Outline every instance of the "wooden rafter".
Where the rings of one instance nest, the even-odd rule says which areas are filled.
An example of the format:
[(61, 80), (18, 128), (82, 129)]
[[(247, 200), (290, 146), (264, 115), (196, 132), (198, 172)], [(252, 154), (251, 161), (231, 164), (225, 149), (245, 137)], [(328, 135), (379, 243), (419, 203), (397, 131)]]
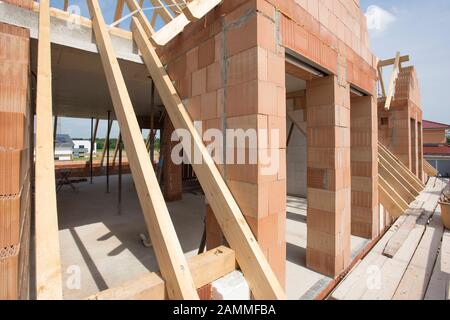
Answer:
[(98, 0), (88, 0), (88, 5), (92, 18), (94, 33), (111, 95), (116, 115), (122, 135), (136, 188), (148, 230), (155, 252), (162, 276), (166, 284), (168, 297), (172, 299), (199, 299), (189, 268), (177, 236), (155, 174), (146, 150), (145, 145), (126, 85), (113, 49), (110, 36), (99, 6)]
[(398, 51), (395, 59), (394, 66), (394, 67), (392, 72), (390, 81), (387, 96), (386, 95), (385, 107), (384, 105), (385, 110), (389, 110), (394, 93), (396, 81), (397, 81), (400, 69), (399, 70), (400, 64), (400, 54)]
[(156, 13), (158, 15), (163, 19), (163, 20), (165, 23), (169, 23), (173, 18), (173, 17), (170, 12), (166, 6), (162, 1), (158, 0), (150, 0), (151, 4), (155, 7), (157, 7), (158, 8), (154, 9), (154, 17)]
[(55, 178), (52, 127), (52, 80), (50, 34), (50, 15), (49, 0), (41, 0), (39, 14), (39, 30), (37, 76), (36, 109), (35, 188), (35, 244), (36, 288), (37, 299), (62, 299), (62, 281), (57, 212)]
[[(124, 0), (117, 0), (117, 3), (115, 11), (114, 20), (114, 21), (118, 21), (122, 16), (125, 3)], [(120, 23), (116, 25), (118, 26), (117, 27), (121, 24)]]
[(150, 30), (145, 25), (150, 23), (138, 17), (132, 17), (132, 31), (134, 39), (142, 55), (143, 59), (154, 82), (168, 114), (175, 128), (187, 130), (190, 134), (190, 143), (196, 152), (200, 152), (203, 161), (199, 164), (194, 161), (192, 165), (205, 193), (205, 195), (230, 246), (235, 251), (237, 260), (245, 276), (256, 299), (285, 299), (285, 293), (272, 270), (247, 223), (239, 207), (226, 184), (193, 124), (175, 88), (149, 39), (153, 34), (146, 34), (145, 30)]
[(184, 13), (189, 20), (190, 21), (196, 21), (200, 19), (206, 15), (209, 11), (223, 1), (221, 0), (194, 0), (190, 2), (189, 2), (183, 10)]

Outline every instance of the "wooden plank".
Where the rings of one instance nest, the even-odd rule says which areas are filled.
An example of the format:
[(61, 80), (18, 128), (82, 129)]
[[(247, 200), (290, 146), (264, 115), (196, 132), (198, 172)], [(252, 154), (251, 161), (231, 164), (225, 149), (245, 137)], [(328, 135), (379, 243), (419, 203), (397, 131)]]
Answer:
[(379, 65), (377, 69), (378, 71), (378, 75), (380, 83), (380, 84), (382, 91), (382, 97), (386, 97), (386, 91), (384, 82), (383, 78), (382, 69)]
[(184, 30), (185, 26), (187, 26), (190, 22), (183, 13), (181, 14), (169, 22), (154, 34), (150, 39), (153, 45), (158, 46), (164, 46)]
[(404, 201), (408, 204), (415, 200), (415, 196), (395, 177), (395, 175), (384, 166), (383, 162), (380, 161), (378, 167), (380, 176), (382, 176), (385, 181), (401, 196)]
[[(117, 3), (115, 11), (114, 20), (114, 21), (118, 21), (122, 16), (125, 3), (124, 4), (124, 0), (117, 0)], [(119, 27), (120, 23), (116, 25)]]
[(442, 253), (442, 264), (441, 262), (442, 271), (450, 275), (450, 230), (446, 230), (443, 236), (442, 243), (441, 251)]
[(386, 257), (383, 263), (376, 266), (379, 271), (380, 279), (379, 286), (375, 286), (372, 288), (368, 288), (361, 298), (363, 300), (391, 300), (407, 267), (424, 232), (425, 226), (417, 225), (410, 233), (408, 237), (394, 258), (390, 259)]
[(390, 109), (391, 102), (393, 98), (395, 87), (396, 80), (398, 79), (399, 72), (400, 58), (400, 54), (401, 53), (397, 52), (391, 77), (388, 89), (388, 93), (386, 97), (385, 108), (384, 106), (385, 111)]
[(285, 293), (272, 270), (247, 223), (242, 213), (215, 164), (193, 124), (170, 78), (164, 68), (155, 50), (148, 39), (149, 35), (145, 35), (145, 30), (138, 19), (133, 16), (132, 25), (133, 36), (142, 55), (144, 61), (166, 108), (168, 114), (175, 128), (188, 130), (190, 137), (190, 141), (182, 141), (192, 147), (194, 152), (202, 157), (201, 164), (194, 161), (192, 165), (205, 193), (206, 197), (229, 244), (236, 253), (237, 260), (245, 276), (256, 299), (285, 299)]
[[(408, 207), (408, 203), (406, 203), (402, 197), (398, 194), (394, 188), (387, 183), (381, 175), (379, 175), (379, 185), (381, 188), (380, 201), (386, 209), (390, 212), (391, 216), (398, 217), (400, 213), (400, 215), (404, 214)], [(392, 211), (390, 210), (395, 209)]]
[(50, 23), (49, 0), (41, 0), (39, 14), (39, 30), (37, 76), (36, 107), (36, 135), (35, 168), (35, 250), (36, 280), (36, 293), (37, 299), (62, 299), (62, 282), (58, 227), (53, 147), (52, 116), (52, 82), (50, 36)]
[(161, 272), (165, 281), (169, 298), (174, 299), (198, 299), (198, 295), (188, 266), (178, 239), (154, 171), (149, 159), (138, 123), (124, 79), (112, 46), (110, 37), (97, 0), (89, 0), (88, 5), (92, 18), (95, 37), (107, 80), (116, 115), (122, 135), (136, 188), (142, 209)]
[(379, 150), (379, 154), (380, 154), (405, 177), (408, 181), (411, 184), (418, 190), (422, 191), (424, 189), (425, 185), (413, 174), (409, 168), (405, 165), (386, 147), (382, 144), (378, 143)]
[(406, 271), (393, 297), (394, 300), (421, 300), (424, 298), (438, 254), (438, 252), (443, 234), (443, 227), (440, 210), (436, 210), (436, 211), (422, 238)]
[(450, 300), (450, 274), (446, 273), (441, 270), (442, 251), (440, 251), (435, 265), (432, 274), (430, 281), (428, 285), (424, 300)]
[(407, 238), (410, 233), (416, 225), (417, 219), (419, 215), (423, 213), (423, 210), (419, 209), (413, 209), (420, 212), (410, 212), (413, 210), (409, 209), (405, 212), (406, 218), (404, 222), (397, 231), (392, 237), (386, 246), (382, 254), (390, 258), (392, 258), (396, 254)]
[[(217, 248), (196, 256), (194, 256), (188, 259), (188, 264), (193, 276), (194, 282), (197, 289), (198, 289), (236, 270), (235, 256), (234, 251), (224, 246)], [(123, 299), (130, 300), (160, 300), (165, 299), (164, 281), (158, 273), (150, 273), (127, 282), (117, 287), (108, 289), (87, 298), (90, 300), (119, 300)]]
[(438, 176), (439, 172), (426, 160), (424, 158), (423, 163), (423, 168), (426, 174), (430, 177), (434, 177)]
[(154, 7), (155, 7), (154, 12), (161, 16), (161, 17), (166, 24), (170, 22), (173, 18), (171, 14), (163, 2), (159, 0), (150, 0), (150, 1)]
[(224, 246), (219, 247), (188, 259), (189, 267), (192, 273), (195, 285), (197, 289), (202, 287), (236, 270), (236, 259), (235, 252), (231, 249)]
[(183, 10), (183, 11), (187, 18), (191, 21), (196, 21), (202, 18), (203, 17), (216, 6), (223, 1), (221, 0), (194, 0), (190, 2), (189, 2)]
[[(392, 59), (383, 60), (379, 61), (378, 66), (379, 67), (384, 67), (395, 64), (396, 58), (392, 58)], [(409, 55), (405, 55), (400, 57), (399, 62), (402, 63), (410, 61), (410, 57)]]
[(126, 282), (119, 286), (102, 291), (94, 295), (88, 297), (87, 300), (163, 300), (166, 298), (165, 293), (165, 284), (163, 279), (156, 273), (148, 273), (148, 274)]
[(427, 300), (450, 300), (450, 230), (445, 230), (442, 240), (440, 251), (435, 265), (433, 271), (424, 299)]
[(409, 192), (411, 194), (415, 197), (418, 196), (423, 189), (419, 190), (414, 187), (414, 185), (410, 184), (408, 180), (397, 170), (399, 170), (398, 166), (393, 166), (390, 162), (386, 160), (382, 154), (379, 154), (379, 163), (383, 165), (389, 172), (391, 174), (395, 176), (395, 177)]
[(148, 36), (150, 38), (155, 32), (152, 26), (148, 21), (145, 15), (141, 9), (141, 5), (136, 1), (138, 0), (126, 0), (128, 6), (131, 12), (137, 11), (136, 12), (135, 17), (137, 17), (141, 23), (143, 28), (144, 28), (145, 32)]
[(369, 279), (377, 270), (372, 266), (377, 266), (387, 259), (386, 257), (381, 255), (381, 253), (386, 244), (391, 238), (404, 221), (405, 216), (401, 216), (385, 234), (369, 253), (351, 270), (340, 284), (335, 289), (330, 296), (331, 299), (336, 300), (355, 300), (360, 299), (366, 290)]

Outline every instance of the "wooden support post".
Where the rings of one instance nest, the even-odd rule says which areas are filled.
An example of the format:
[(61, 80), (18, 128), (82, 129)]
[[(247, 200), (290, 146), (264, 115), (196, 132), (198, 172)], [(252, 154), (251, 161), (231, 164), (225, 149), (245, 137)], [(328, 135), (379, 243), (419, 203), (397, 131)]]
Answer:
[(122, 135), (141, 206), (162, 275), (165, 281), (168, 295), (170, 299), (199, 299), (187, 262), (185, 258), (156, 178), (155, 173), (149, 159), (135, 113), (116, 57), (114, 52), (109, 34), (97, 0), (89, 0), (88, 5), (92, 17), (94, 33), (109, 87), (116, 115)]
[(35, 182), (35, 238), (36, 290), (37, 299), (41, 300), (50, 299), (62, 299), (62, 283), (57, 211), (53, 146), (52, 141), (52, 82), (50, 36), (50, 17), (49, 0), (41, 0), (39, 12), (39, 32), (37, 74), (36, 110), (36, 143)]
[[(165, 106), (168, 114), (175, 128), (188, 130), (190, 137), (190, 141), (184, 141), (192, 146), (194, 151), (201, 155), (202, 159), (201, 163), (192, 162), (193, 168), (201, 184), (208, 202), (211, 206), (225, 236), (232, 249), (236, 252), (237, 260), (249, 284), (256, 299), (285, 299), (285, 293), (264, 255), (246, 221), (237, 203), (216, 166), (211, 156), (206, 149), (200, 136), (196, 130), (176, 90), (149, 39), (151, 35), (144, 33), (149, 27), (143, 27), (141, 23), (148, 24), (148, 21), (133, 17), (132, 24), (133, 35), (141, 54)], [(172, 159), (165, 159), (166, 162)]]
[(68, 0), (64, 0), (64, 11), (67, 11), (68, 9), (69, 1)]

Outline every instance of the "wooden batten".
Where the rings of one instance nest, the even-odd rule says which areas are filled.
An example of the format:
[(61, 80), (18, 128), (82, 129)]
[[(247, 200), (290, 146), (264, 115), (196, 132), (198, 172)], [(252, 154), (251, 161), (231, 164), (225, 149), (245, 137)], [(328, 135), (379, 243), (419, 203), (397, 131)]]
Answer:
[(160, 269), (165, 282), (169, 298), (194, 300), (199, 298), (188, 266), (172, 222), (155, 174), (154, 170), (147, 153), (146, 148), (125, 82), (112, 46), (111, 39), (101, 12), (98, 0), (89, 0), (88, 5), (92, 18), (94, 33), (110, 91), (116, 115), (126, 150), (139, 199)]
[(160, 95), (169, 116), (175, 128), (188, 130), (191, 137), (190, 143), (202, 157), (202, 163), (192, 165), (205, 193), (208, 202), (211, 206), (225, 236), (232, 249), (236, 252), (236, 258), (251, 288), (256, 299), (285, 299), (285, 293), (272, 270), (247, 223), (240, 209), (208, 152), (194, 126), (172, 82), (149, 39), (152, 36), (144, 31), (150, 29), (143, 26), (149, 22), (133, 16), (132, 25), (133, 36), (142, 55), (144, 61)]

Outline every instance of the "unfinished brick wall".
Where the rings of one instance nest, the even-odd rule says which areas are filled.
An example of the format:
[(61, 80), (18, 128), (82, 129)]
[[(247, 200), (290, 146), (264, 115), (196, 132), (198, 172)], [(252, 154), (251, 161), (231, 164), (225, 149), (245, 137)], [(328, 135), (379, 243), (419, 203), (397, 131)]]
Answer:
[(377, 105), (376, 100), (373, 96), (357, 97), (351, 97), (351, 173), (352, 177), (351, 186), (352, 191), (351, 220), (351, 234), (368, 239), (373, 239), (379, 235), (380, 225), (378, 210), (378, 138), (377, 115)]
[[(284, 49), (277, 45), (276, 35), (275, 8), (264, 1), (250, 0), (223, 1), (223, 4), (208, 14), (206, 18), (187, 27), (185, 31), (159, 52), (168, 66), (169, 74), (181, 96), (193, 121), (202, 123), (202, 134), (208, 129), (218, 129), (222, 131), (226, 129), (279, 129), (279, 146), (271, 148), (266, 141), (259, 141), (257, 146), (246, 146), (238, 151), (249, 153), (250, 148), (256, 148), (271, 155), (277, 153), (281, 166), (271, 175), (262, 175), (263, 162), (259, 155), (255, 164), (230, 164), (218, 166), (269, 262), (280, 281), (284, 284), (286, 247), (284, 234), (286, 214), (286, 170), (285, 166), (286, 120)], [(207, 233), (209, 245), (218, 245), (221, 240), (210, 211), (207, 217)], [(215, 161), (219, 160), (222, 155), (214, 154)], [(228, 140), (226, 148), (231, 145)]]
[(340, 274), (350, 263), (351, 202), (350, 139), (350, 93), (348, 84), (339, 83), (337, 76), (329, 76), (322, 79), (307, 82), (306, 99), (307, 104), (308, 150), (307, 158), (308, 162), (308, 195), (307, 246), (307, 267), (329, 276), (334, 277)]
[(422, 124), (422, 115), (420, 93), (417, 76), (414, 66), (409, 67), (403, 67), (400, 72), (396, 85), (394, 98), (391, 104), (390, 110), (384, 110), (384, 100), (378, 101), (379, 135), (380, 142), (387, 146), (400, 160), (422, 179), (423, 173), (421, 169), (423, 158), (423, 145), (418, 142), (423, 141)]
[(30, 187), (30, 136), (32, 121), (29, 96), (30, 92), (29, 72), (30, 64), (29, 52), (30, 48), (29, 31), (24, 29), (0, 23), (0, 299), (15, 299), (27, 297), (28, 279), (28, 268), (31, 204)]
[(312, 62), (336, 75), (345, 75), (349, 83), (364, 90), (370, 94), (374, 92), (377, 76), (376, 69), (377, 59), (371, 52), (369, 46), (367, 26), (365, 17), (359, 6), (359, 1), (346, 0), (322, 1), (266, 0), (276, 6), (279, 11), (278, 17), (281, 31), (282, 45), (300, 54)]

